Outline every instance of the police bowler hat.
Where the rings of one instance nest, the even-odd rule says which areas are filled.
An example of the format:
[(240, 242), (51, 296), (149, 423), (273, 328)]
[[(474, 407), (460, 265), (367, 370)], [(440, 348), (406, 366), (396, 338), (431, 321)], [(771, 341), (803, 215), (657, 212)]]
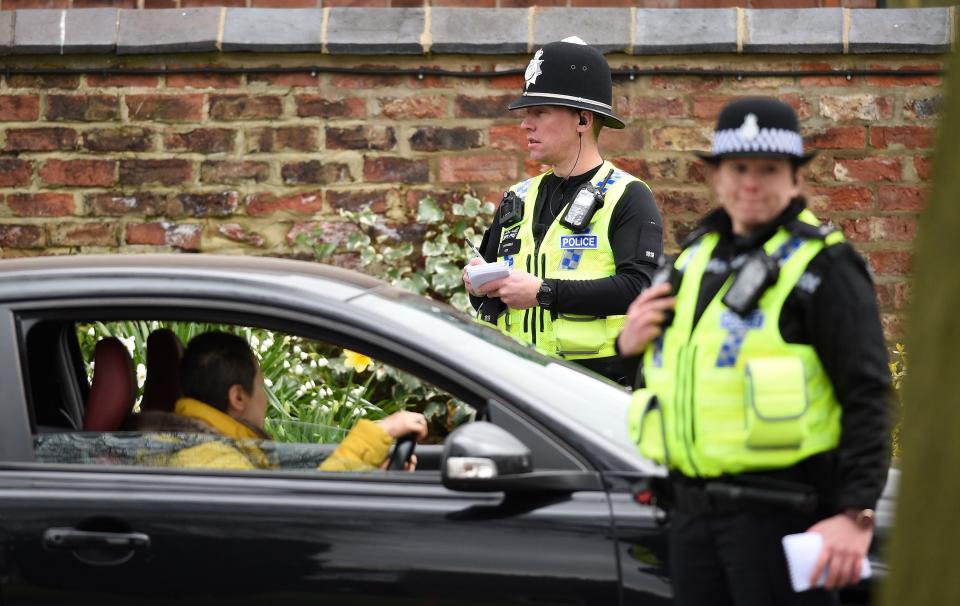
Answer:
[(546, 105), (563, 106), (592, 112), (601, 116), (603, 125), (615, 129), (623, 129), (625, 125), (612, 111), (612, 80), (610, 68), (604, 56), (596, 49), (589, 46), (578, 37), (570, 37), (558, 42), (547, 44), (538, 50), (528, 64), (525, 75), (525, 84), (522, 96), (508, 106), (509, 110)]
[(711, 153), (696, 152), (701, 159), (714, 164), (724, 158), (735, 157), (776, 157), (787, 158), (799, 166), (808, 162), (814, 157), (815, 152), (805, 152), (796, 113), (791, 106), (777, 99), (765, 97), (753, 97), (732, 101), (721, 110), (713, 136)]

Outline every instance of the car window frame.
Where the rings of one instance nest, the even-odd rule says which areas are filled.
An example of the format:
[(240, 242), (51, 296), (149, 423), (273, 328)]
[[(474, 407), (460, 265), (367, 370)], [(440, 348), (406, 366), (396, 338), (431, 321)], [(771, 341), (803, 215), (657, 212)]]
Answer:
[[(430, 383), (476, 408), (480, 418), (486, 413), (487, 401), (504, 402), (503, 395), (444, 364), (439, 357), (429, 357), (359, 323), (350, 325), (350, 330), (344, 330), (342, 321), (307, 314), (299, 310), (272, 305), (266, 309), (250, 301), (230, 301), (175, 295), (168, 297), (110, 296), (82, 297), (54, 300), (24, 300), (6, 306), (16, 330), (14, 355), (20, 365), (24, 364), (26, 336), (21, 329), (25, 321), (50, 320), (78, 322), (100, 320), (160, 319), (193, 322), (217, 322), (259, 327), (332, 343), (361, 352)], [(597, 471), (583, 455), (537, 421), (514, 406), (507, 404), (521, 422), (512, 429), (522, 428), (537, 450), (550, 449), (555, 451), (549, 460), (564, 459), (571, 462), (571, 471)], [(435, 481), (439, 483), (439, 473), (425, 471), (412, 474), (349, 474), (367, 480), (380, 478), (410, 480), (407, 476), (436, 476)], [(250, 472), (229, 471), (229, 475), (244, 473), (261, 477), (281, 474), (285, 477), (298, 472), (254, 470)], [(18, 462), (31, 462), (33, 426), (28, 425), (28, 456), (21, 452)], [(342, 472), (323, 472), (319, 471), (306, 472), (307, 477), (329, 477), (346, 478)], [(159, 469), (161, 473), (179, 473), (186, 470)], [(23, 402), (28, 408), (30, 394), (23, 393)], [(23, 382), (26, 371), (24, 367), (17, 382)], [(120, 470), (130, 472), (130, 466), (116, 466)], [(50, 463), (32, 463), (49, 469)], [(13, 462), (8, 457), (1, 464)], [(346, 309), (350, 303), (339, 303)], [(78, 466), (64, 464), (73, 470)], [(211, 470), (189, 470), (203, 473)]]

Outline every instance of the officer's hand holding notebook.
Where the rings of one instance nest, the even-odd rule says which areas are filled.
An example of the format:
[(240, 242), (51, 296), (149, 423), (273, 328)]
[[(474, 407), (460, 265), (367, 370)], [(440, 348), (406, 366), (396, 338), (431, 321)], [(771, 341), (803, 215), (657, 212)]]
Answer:
[(468, 265), (466, 268), (467, 275), (474, 289), (478, 289), (489, 282), (507, 277), (511, 274), (512, 268), (505, 262), (499, 261), (494, 263), (487, 263), (475, 265)]

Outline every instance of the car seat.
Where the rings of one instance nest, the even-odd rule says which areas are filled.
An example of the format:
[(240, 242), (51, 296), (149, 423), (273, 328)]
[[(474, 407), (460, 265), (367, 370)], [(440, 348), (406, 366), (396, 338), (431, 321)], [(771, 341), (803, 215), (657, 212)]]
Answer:
[(140, 411), (158, 411), (173, 412), (176, 400), (180, 397), (180, 374), (179, 369), (183, 351), (182, 341), (170, 329), (162, 328), (153, 331), (148, 337), (146, 347), (146, 375), (140, 407)]
[(137, 388), (136, 378), (130, 354), (122, 342), (115, 337), (107, 337), (100, 340), (95, 347), (93, 379), (85, 407), (83, 430), (97, 432), (116, 431), (131, 412), (134, 404)]

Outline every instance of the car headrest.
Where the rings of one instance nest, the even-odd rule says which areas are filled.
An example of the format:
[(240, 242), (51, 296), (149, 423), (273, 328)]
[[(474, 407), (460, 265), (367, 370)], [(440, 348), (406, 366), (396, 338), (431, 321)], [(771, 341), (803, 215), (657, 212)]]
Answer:
[(86, 404), (83, 427), (84, 431), (116, 431), (131, 412), (135, 401), (137, 386), (135, 373), (130, 355), (121, 341), (114, 337), (108, 337), (100, 340), (95, 347), (93, 380)]
[(146, 346), (146, 376), (140, 408), (143, 411), (163, 411), (172, 412), (176, 401), (180, 395), (180, 374), (179, 369), (183, 351), (183, 345), (175, 333), (168, 329), (163, 328), (152, 331), (148, 338)]

